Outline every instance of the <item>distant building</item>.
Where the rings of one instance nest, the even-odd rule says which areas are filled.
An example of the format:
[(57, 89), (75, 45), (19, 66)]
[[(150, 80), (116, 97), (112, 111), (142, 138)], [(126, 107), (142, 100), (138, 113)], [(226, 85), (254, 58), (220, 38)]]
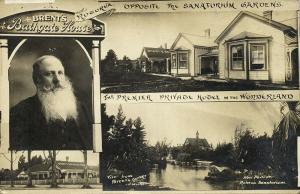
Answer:
[(139, 62), (141, 69), (142, 72), (161, 73), (163, 74), (170, 73), (170, 53), (169, 49), (161, 47), (157, 48), (148, 47), (144, 47), (141, 53), (139, 60)]
[[(57, 177), (60, 179), (66, 179), (64, 180), (70, 179), (74, 179), (83, 178), (84, 164), (85, 163), (79, 162), (61, 161), (57, 161), (56, 164)], [(34, 165), (29, 169), (32, 175), (32, 179), (37, 180), (51, 179), (52, 166), (51, 163), (44, 163), (42, 164)], [(91, 178), (99, 177), (99, 167), (97, 166), (88, 166), (88, 177)], [(28, 171), (21, 171), (17, 176), (17, 178), (24, 179), (28, 177)]]
[(208, 143), (206, 139), (204, 137), (203, 139), (199, 138), (199, 133), (197, 130), (196, 137), (197, 138), (186, 138), (185, 143), (184, 141), (183, 147), (187, 147), (189, 146), (195, 149), (200, 150), (210, 150), (212, 149), (210, 145)]

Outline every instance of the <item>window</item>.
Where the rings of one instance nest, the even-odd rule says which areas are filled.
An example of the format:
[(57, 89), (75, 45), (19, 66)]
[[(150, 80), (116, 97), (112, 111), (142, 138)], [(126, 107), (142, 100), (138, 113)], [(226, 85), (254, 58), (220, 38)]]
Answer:
[(244, 46), (242, 45), (235, 45), (231, 47), (231, 69), (234, 70), (244, 70)]
[(188, 53), (187, 52), (185, 53), (179, 53), (179, 68), (187, 68), (188, 60)]
[(176, 54), (172, 54), (171, 62), (172, 64), (172, 68), (176, 68)]
[(265, 45), (261, 45), (263, 44), (259, 45), (251, 45), (250, 49), (251, 53), (250, 66), (250, 70), (265, 70), (266, 68), (265, 51)]

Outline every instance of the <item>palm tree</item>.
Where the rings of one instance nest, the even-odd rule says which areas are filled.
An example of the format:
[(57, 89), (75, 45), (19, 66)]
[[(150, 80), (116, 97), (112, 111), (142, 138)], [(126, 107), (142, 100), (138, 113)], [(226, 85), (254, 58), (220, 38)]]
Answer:
[(297, 175), (297, 137), (300, 132), (300, 102), (285, 102), (281, 104), (280, 111), (282, 115), (282, 118), (280, 122), (273, 132), (273, 148), (274, 166), (278, 173), (280, 177), (285, 178), (289, 185), (295, 185), (295, 179)]

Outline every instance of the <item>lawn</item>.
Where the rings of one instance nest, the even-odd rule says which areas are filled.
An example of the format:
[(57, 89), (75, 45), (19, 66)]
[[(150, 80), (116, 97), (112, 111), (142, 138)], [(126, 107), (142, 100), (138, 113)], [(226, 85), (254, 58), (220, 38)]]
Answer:
[(222, 82), (218, 81), (200, 80), (188, 79), (190, 80), (183, 80), (179, 78), (153, 75), (142, 73), (116, 73), (113, 74), (102, 76), (103, 80), (101, 80), (101, 85), (103, 93), (137, 93), (160, 92), (181, 92), (204, 91), (234, 91), (257, 90), (276, 90), (293, 89), (297, 89), (297, 87), (290, 87), (268, 83), (263, 84), (259, 84), (252, 82), (240, 81)]

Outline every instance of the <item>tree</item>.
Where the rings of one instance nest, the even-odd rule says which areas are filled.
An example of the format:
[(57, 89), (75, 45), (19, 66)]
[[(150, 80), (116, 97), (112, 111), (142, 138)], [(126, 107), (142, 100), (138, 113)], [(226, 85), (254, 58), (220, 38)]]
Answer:
[(173, 159), (176, 159), (179, 153), (182, 152), (182, 147), (180, 146), (174, 146), (176, 147), (172, 147), (170, 150), (171, 155)]
[(115, 118), (114, 116), (108, 116), (106, 112), (106, 105), (102, 103), (101, 108), (102, 128), (102, 135), (103, 143), (102, 141), (103, 152), (99, 154), (99, 160), (101, 164), (100, 167), (100, 171), (101, 181), (103, 185), (103, 186), (107, 186), (109, 184), (109, 180), (108, 180), (106, 175), (112, 167), (113, 162), (114, 154), (111, 149), (113, 145), (112, 138), (111, 139), (112, 134), (112, 130)]
[(19, 157), (18, 164), (18, 170), (21, 170), (19, 171), (24, 170), (25, 170), (26, 166), (26, 159), (24, 155), (23, 154)]
[(125, 55), (124, 56), (122, 60), (123, 67), (124, 65), (125, 67), (124, 68), (126, 72), (129, 72), (133, 70), (133, 65), (130, 59), (130, 58)]
[(83, 151), (84, 161), (84, 174), (83, 172), (84, 176), (84, 183), (82, 187), (82, 188), (86, 189), (90, 189), (91, 187), (89, 184), (88, 175), (88, 171), (87, 156), (87, 150), (83, 150), (82, 153)]
[[(11, 187), (14, 187), (14, 178), (15, 178), (14, 176), (13, 163), (16, 161), (17, 157), (13, 158), (13, 152), (14, 151), (10, 150), (10, 158), (9, 158), (3, 153), (1, 154), (4, 158), (10, 162), (10, 173), (9, 173), (10, 175)], [(16, 154), (16, 151), (15, 152)]]
[(107, 52), (107, 56), (106, 54), (105, 58), (102, 63), (103, 63), (101, 67), (102, 72), (109, 72), (114, 71), (115, 68), (117, 64), (117, 56), (114, 51), (114, 50), (111, 49)]
[(168, 154), (170, 149), (170, 145), (171, 144), (167, 143), (167, 141), (165, 137), (163, 141), (159, 141), (155, 144), (155, 148), (157, 155), (159, 158), (159, 159), (167, 157)]
[(281, 104), (280, 111), (282, 115), (282, 118), (277, 127), (274, 128), (272, 139), (273, 137), (273, 147), (274, 165), (280, 177), (285, 177), (286, 182), (292, 186), (296, 185), (297, 167), (297, 136), (299, 136), (300, 130), (300, 102), (286, 102)]
[(144, 130), (145, 129), (143, 125), (142, 124), (141, 118), (139, 116), (133, 123), (134, 127), (132, 131), (132, 139), (134, 140), (137, 145), (141, 145), (145, 143), (145, 136), (146, 134)]
[(52, 188), (56, 188), (58, 187), (57, 178), (56, 162), (56, 158), (57, 152), (54, 150), (50, 151), (49, 149), (49, 156), (51, 163), (51, 181), (52, 179), (50, 187)]
[(31, 168), (32, 166), (31, 154), (31, 150), (28, 150), (28, 156), (27, 171), (28, 177), (27, 181), (27, 185), (25, 186), (29, 187), (33, 187), (32, 178)]
[(106, 168), (105, 170), (108, 171), (111, 169), (116, 169), (125, 173), (138, 174), (143, 171), (144, 173), (148, 166), (147, 159), (146, 147), (144, 138), (145, 136), (144, 127), (140, 118), (138, 118), (135, 120), (130, 119), (126, 120), (126, 116), (124, 115), (123, 110), (120, 105), (119, 107), (117, 115), (112, 117), (106, 116), (107, 121), (108, 121), (105, 125), (104, 144), (103, 157), (106, 161), (101, 164), (105, 164)]
[(233, 168), (234, 166), (234, 147), (232, 143), (219, 143), (216, 148), (213, 152), (213, 158), (215, 162), (219, 164), (226, 165)]

